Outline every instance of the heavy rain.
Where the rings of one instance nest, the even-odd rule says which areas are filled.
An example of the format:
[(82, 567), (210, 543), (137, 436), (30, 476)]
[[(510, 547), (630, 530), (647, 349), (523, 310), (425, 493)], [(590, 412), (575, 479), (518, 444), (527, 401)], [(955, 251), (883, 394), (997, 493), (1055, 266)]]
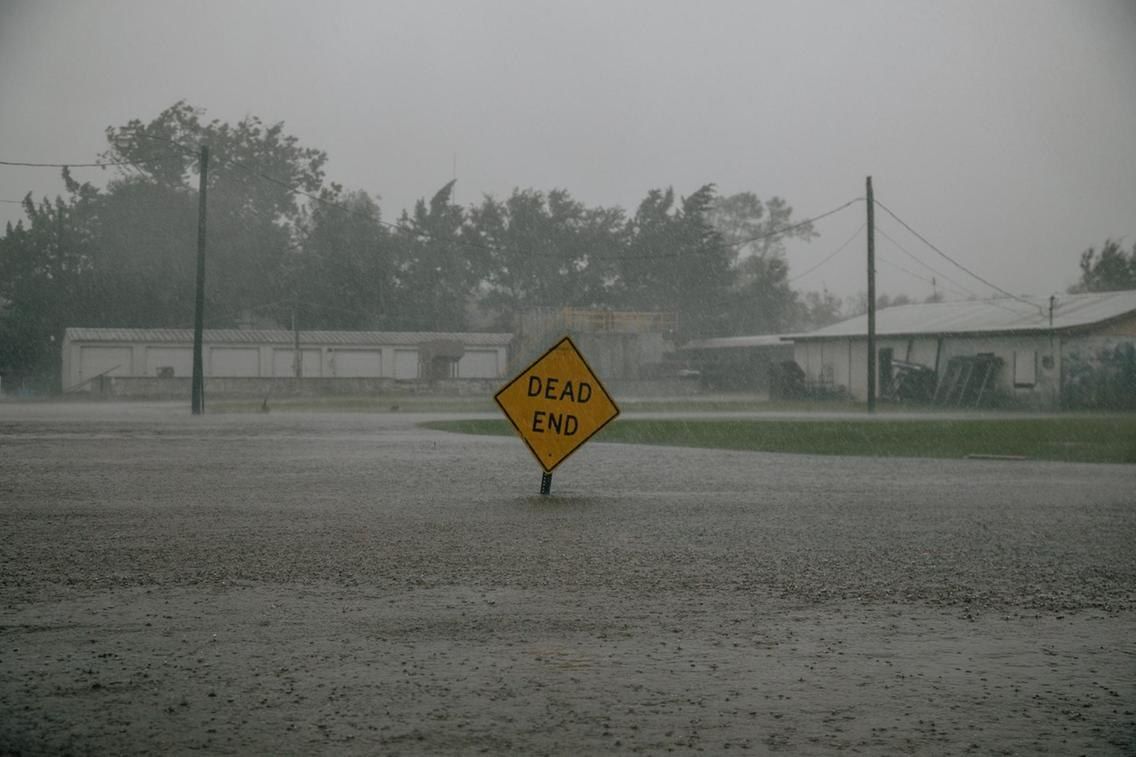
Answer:
[(1136, 754), (1136, 146), (1136, 10), (1129, 2), (641, 2), (152, 2), (52, 3), (0, 2), (0, 137), (0, 711), (0, 755), (111, 754), (1118, 754)]

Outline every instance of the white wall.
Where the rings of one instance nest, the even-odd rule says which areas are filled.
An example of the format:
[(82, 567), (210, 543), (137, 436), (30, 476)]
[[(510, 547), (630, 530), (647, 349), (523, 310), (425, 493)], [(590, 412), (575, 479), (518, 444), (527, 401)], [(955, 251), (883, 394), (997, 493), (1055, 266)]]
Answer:
[[(192, 345), (179, 343), (112, 342), (92, 344), (67, 340), (63, 346), (63, 386), (68, 389), (79, 387), (84, 382), (107, 371), (114, 376), (156, 377), (159, 368), (172, 367), (176, 378), (192, 376)], [(419, 355), (416, 347), (376, 346), (306, 346), (302, 347), (303, 375), (308, 378), (393, 378), (405, 380), (419, 380)], [(204, 345), (204, 371), (209, 377), (293, 377), (292, 347), (269, 344), (209, 344)], [(457, 364), (457, 379), (500, 379), (507, 370), (508, 347), (480, 347), (468, 348)]]
[[(1055, 402), (1058, 392), (1061, 363), (1059, 340), (1045, 335), (981, 337), (942, 337), (941, 353), (938, 336), (922, 336), (911, 338), (882, 338), (877, 340), (877, 371), (879, 350), (892, 348), (894, 359), (904, 360), (935, 368), (937, 354), (939, 377), (943, 375), (950, 358), (974, 356), (981, 353), (991, 353), (1002, 359), (1003, 365), (998, 377), (997, 389), (1020, 402), (1044, 406)], [(799, 341), (794, 344), (794, 360), (801, 366), (809, 380), (818, 381), (828, 372), (836, 386), (846, 386), (853, 399), (864, 400), (867, 395), (867, 338), (839, 338), (814, 341)], [(1015, 355), (1019, 361), (1034, 360), (1036, 369), (1033, 383), (1015, 386), (1014, 377)], [(885, 389), (877, 379), (877, 393)]]

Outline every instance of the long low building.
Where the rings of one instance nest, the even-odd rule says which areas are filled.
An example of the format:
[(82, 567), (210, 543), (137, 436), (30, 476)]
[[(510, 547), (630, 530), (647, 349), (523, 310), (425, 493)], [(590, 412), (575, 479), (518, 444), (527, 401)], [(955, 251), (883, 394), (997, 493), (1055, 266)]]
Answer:
[[(881, 397), (896, 389), (899, 379), (925, 377), (925, 390), (939, 404), (962, 406), (1005, 404), (1046, 408), (1069, 407), (1134, 407), (1136, 400), (1136, 290), (1101, 293), (1065, 294), (1052, 297), (930, 303), (885, 308), (877, 313), (877, 390)], [(867, 317), (863, 315), (808, 333), (792, 335), (794, 358), (811, 384), (834, 387), (859, 400), (867, 397)]]
[[(206, 378), (284, 378), (425, 380), (430, 379), (497, 379), (506, 375), (511, 334), (347, 331), (303, 331), (299, 333), (299, 366), (296, 359), (296, 333), (284, 330), (240, 329), (207, 330), (203, 334), (203, 367)], [(81, 390), (99, 377), (180, 378), (193, 376), (193, 331), (189, 329), (66, 328), (62, 348), (62, 374), (64, 390)]]

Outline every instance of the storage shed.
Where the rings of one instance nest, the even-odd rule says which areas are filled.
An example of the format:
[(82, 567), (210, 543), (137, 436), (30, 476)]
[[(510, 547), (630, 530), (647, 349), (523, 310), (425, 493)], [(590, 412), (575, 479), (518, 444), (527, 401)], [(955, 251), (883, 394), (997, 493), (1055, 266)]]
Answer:
[[(433, 345), (448, 344), (451, 360), (446, 364), (447, 379), (498, 379), (505, 376), (511, 333), (454, 333), (342, 331), (303, 331), (299, 333), (299, 366), (296, 357), (296, 333), (283, 330), (234, 329), (206, 330), (203, 335), (204, 376), (226, 378), (384, 379), (411, 380), (434, 378), (421, 360)], [(99, 377), (190, 378), (193, 365), (193, 333), (192, 329), (67, 328), (62, 345), (63, 387), (70, 391), (81, 390)]]
[[(929, 303), (886, 308), (877, 312), (877, 388), (881, 397), (897, 390), (897, 381), (909, 375), (928, 376), (933, 401), (946, 405), (975, 406), (998, 403), (1043, 408), (1132, 406), (1136, 401), (1134, 356), (1136, 352), (1136, 291), (1058, 295), (1053, 297)], [(794, 358), (810, 383), (844, 388), (853, 399), (867, 399), (867, 315), (862, 315), (810, 333), (793, 335)]]
[(770, 391), (771, 381), (777, 366), (793, 357), (793, 346), (778, 334), (752, 336), (722, 337), (693, 340), (684, 345), (678, 352), (688, 366), (699, 374), (703, 387), (714, 390)]

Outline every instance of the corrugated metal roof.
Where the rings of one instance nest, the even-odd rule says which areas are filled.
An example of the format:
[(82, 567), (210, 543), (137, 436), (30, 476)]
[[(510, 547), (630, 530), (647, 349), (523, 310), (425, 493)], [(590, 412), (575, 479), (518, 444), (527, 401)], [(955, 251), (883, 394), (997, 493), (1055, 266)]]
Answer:
[[(336, 331), (300, 330), (300, 344), (307, 346), (416, 346), (422, 343), (441, 339), (456, 340), (468, 347), (489, 346), (495, 347), (508, 346), (513, 334), (499, 333)], [(178, 344), (193, 343), (193, 329), (82, 328), (66, 328), (65, 338), (73, 342), (138, 342)], [(256, 329), (206, 329), (203, 334), (204, 343), (212, 344), (293, 344), (295, 337), (293, 331)]]
[[(904, 336), (934, 334), (960, 334), (1061, 331), (1082, 328), (1102, 323), (1136, 312), (1136, 291), (1058, 295), (1050, 325), (1049, 298), (1024, 298), (1026, 302), (1006, 298), (987, 300), (931, 303), (891, 307), (876, 311), (876, 333), (880, 336)], [(794, 341), (864, 336), (867, 332), (867, 318), (866, 314), (808, 333), (793, 336)]]

